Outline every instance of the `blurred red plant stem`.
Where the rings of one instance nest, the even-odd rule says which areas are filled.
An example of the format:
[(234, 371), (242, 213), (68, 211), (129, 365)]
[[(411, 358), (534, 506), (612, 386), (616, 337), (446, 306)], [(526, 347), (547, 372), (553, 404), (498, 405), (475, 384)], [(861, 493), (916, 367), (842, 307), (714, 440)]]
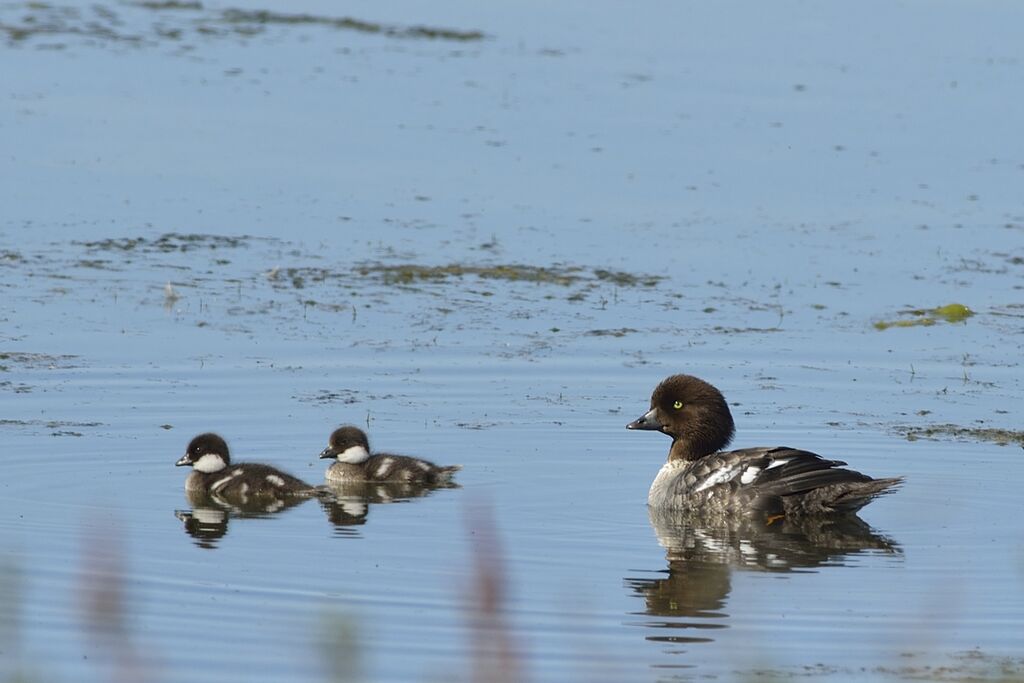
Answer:
[[(145, 670), (138, 656), (128, 621), (128, 606), (125, 591), (126, 582), (125, 578), (124, 553), (119, 543), (119, 532), (109, 530), (103, 536), (94, 531), (83, 535), (82, 567), (80, 577), (80, 592), (85, 630), (95, 646), (108, 652), (114, 665), (112, 680), (128, 683), (137, 683), (153, 679)], [(102, 525), (90, 526), (94, 529), (102, 529)]]
[(470, 538), (473, 567), (473, 586), (468, 595), (467, 615), (472, 647), (472, 680), (476, 683), (517, 683), (524, 680), (522, 656), (508, 625), (504, 608), (507, 600), (507, 581), (504, 569), (504, 557), (491, 508), (483, 503), (470, 504), (467, 516), (467, 527)]

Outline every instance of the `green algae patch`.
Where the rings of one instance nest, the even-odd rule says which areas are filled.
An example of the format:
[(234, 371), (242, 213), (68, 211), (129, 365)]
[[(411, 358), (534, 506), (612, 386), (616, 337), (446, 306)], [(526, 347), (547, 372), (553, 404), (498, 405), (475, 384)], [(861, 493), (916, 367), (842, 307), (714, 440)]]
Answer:
[(909, 317), (887, 321), (878, 321), (872, 324), (878, 330), (884, 330), (894, 327), (904, 327), (933, 326), (939, 322), (956, 323), (963, 322), (975, 314), (971, 309), (961, 303), (953, 303), (930, 309), (909, 309), (900, 311), (900, 315)]
[(909, 441), (924, 439), (936, 440), (944, 438), (951, 438), (961, 440), (986, 441), (1002, 446), (1013, 444), (1017, 444), (1024, 447), (1024, 431), (1011, 430), (995, 428), (971, 427), (966, 427), (953, 424), (939, 424), (920, 427), (904, 427), (900, 429)]

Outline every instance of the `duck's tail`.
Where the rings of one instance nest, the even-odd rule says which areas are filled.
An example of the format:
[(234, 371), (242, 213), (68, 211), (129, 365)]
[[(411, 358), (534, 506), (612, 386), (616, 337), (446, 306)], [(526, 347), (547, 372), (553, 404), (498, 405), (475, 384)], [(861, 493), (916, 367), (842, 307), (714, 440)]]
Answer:
[(454, 475), (464, 467), (460, 464), (456, 465), (442, 466), (438, 466), (434, 473), (435, 477), (435, 481), (439, 484), (444, 484), (451, 483)]
[(861, 482), (852, 482), (836, 487), (836, 496), (826, 504), (837, 512), (846, 513), (854, 513), (877, 497), (891, 493), (904, 483), (904, 477), (872, 479)]

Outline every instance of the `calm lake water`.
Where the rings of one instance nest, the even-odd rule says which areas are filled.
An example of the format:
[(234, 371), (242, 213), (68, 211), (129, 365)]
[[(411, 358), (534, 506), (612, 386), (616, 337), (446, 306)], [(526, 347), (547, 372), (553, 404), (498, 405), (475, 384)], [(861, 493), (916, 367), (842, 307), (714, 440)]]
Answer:
[[(0, 676), (5, 680), (56, 681), (639, 681), (789, 679), (1024, 680), (1024, 439), (1021, 432), (1024, 320), (1024, 48), (1019, 38), (1024, 8), (1008, 3), (862, 3), (821, 7), (798, 3), (392, 3), (387, 6), (270, 2), (7, 4), (0, 7), (0, 390), (3, 449), (0, 514)], [(799, 445), (875, 476), (907, 476), (905, 487), (863, 509), (862, 519), (716, 528), (647, 512), (645, 492), (669, 449), (663, 435), (625, 431), (663, 376), (696, 373), (724, 390), (738, 423), (737, 446)], [(455, 489), (345, 496), (262, 514), (187, 500), (177, 460), (192, 435), (212, 429), (227, 437), (236, 460), (265, 461), (320, 484), (327, 434), (340, 423), (364, 425), (374, 447), (464, 466)], [(957, 302), (975, 315), (952, 323), (930, 310)]]

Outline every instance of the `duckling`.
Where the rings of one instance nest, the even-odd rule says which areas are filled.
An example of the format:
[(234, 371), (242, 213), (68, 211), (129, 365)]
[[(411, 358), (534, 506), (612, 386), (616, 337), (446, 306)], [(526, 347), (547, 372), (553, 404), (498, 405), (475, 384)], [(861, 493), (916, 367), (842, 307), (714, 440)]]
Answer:
[(187, 447), (186, 452), (175, 464), (179, 466), (191, 465), (193, 470), (185, 480), (185, 488), (187, 493), (198, 493), (246, 503), (251, 498), (314, 495), (317, 491), (314, 487), (291, 475), (267, 465), (252, 463), (231, 464), (228, 446), (223, 438), (213, 433), (204, 433), (193, 438)]
[(371, 454), (366, 434), (357, 427), (348, 425), (338, 428), (330, 435), (328, 445), (319, 455), (320, 459), (334, 458), (338, 461), (331, 464), (325, 475), (327, 481), (339, 483), (356, 482), (398, 482), (428, 486), (440, 486), (449, 485), (454, 474), (461, 469), (462, 465), (439, 466), (428, 461), (407, 456), (383, 453)]

